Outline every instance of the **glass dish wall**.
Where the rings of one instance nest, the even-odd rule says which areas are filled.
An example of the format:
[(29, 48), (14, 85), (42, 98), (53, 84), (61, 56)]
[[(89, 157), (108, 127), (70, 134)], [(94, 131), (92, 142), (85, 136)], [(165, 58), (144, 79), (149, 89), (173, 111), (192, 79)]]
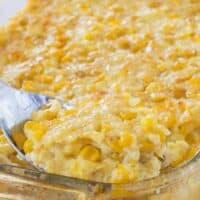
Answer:
[[(31, 170), (5, 165), (0, 165), (0, 199), (29, 199), (33, 200), (35, 199), (64, 200), (68, 199), (72, 200), (101, 199), (116, 199), (159, 200), (174, 200), (172, 199), (181, 200), (198, 200), (200, 197), (200, 164), (199, 155), (192, 161), (183, 167), (156, 178), (142, 182), (140, 182), (133, 184), (108, 184), (85, 181), (77, 179), (43, 173)], [(16, 13), (16, 11), (24, 5), (26, 1), (24, 0), (13, 1), (9, 0), (0, 0), (0, 24), (6, 24), (9, 17)]]

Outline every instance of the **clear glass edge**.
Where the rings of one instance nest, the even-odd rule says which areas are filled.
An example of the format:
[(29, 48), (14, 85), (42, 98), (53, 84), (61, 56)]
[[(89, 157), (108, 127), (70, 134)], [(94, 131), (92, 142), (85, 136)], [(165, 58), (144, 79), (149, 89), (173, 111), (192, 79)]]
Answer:
[(162, 193), (170, 187), (179, 184), (183, 184), (185, 180), (192, 176), (195, 176), (196, 171), (200, 169), (200, 152), (194, 158), (187, 163), (182, 166), (164, 173), (159, 176), (149, 179), (142, 181), (135, 182), (131, 183), (121, 184), (105, 183), (86, 180), (70, 177), (52, 174), (42, 172), (30, 169), (15, 166), (0, 164), (0, 174), (8, 175), (15, 177), (17, 177), (22, 180), (29, 181), (29, 184), (42, 183), (45, 185), (49, 185), (53, 186), (57, 188), (73, 189), (77, 191), (82, 192), (91, 196), (96, 196), (104, 194), (111, 198), (134, 197), (139, 197), (158, 193)]
[[(43, 183), (45, 185), (51, 185), (59, 188), (73, 189), (84, 193), (93, 196), (97, 196), (103, 194), (114, 199), (125, 197), (134, 197), (134, 199), (138, 197), (149, 195), (156, 194), (164, 192), (171, 186), (175, 186), (179, 183), (183, 183), (188, 177), (195, 176), (195, 172), (200, 171), (200, 151), (193, 159), (179, 167), (175, 169), (171, 169), (165, 173), (155, 177), (141, 181), (130, 183), (122, 184), (118, 184), (98, 182), (86, 180), (70, 177), (52, 174), (42, 172), (34, 170), (21, 167), (3, 164), (0, 164), (0, 175), (10, 176), (19, 178), (21, 180), (27, 181), (30, 185), (33, 184), (38, 183), (38, 187), (40, 187), (39, 183)], [(190, 6), (191, 10), (200, 11), (200, 3), (197, 3), (192, 6)], [(26, 5), (22, 10), (17, 13), (21, 14), (26, 8)], [(178, 9), (180, 12), (184, 7)]]

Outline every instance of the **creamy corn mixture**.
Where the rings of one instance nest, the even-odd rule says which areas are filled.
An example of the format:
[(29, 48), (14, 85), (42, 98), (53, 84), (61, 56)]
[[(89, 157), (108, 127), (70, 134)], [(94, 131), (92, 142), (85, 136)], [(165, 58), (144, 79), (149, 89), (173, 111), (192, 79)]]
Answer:
[[(178, 166), (195, 155), (200, 145), (200, 38), (200, 6), (197, 0), (142, 0), (138, 1), (127, 0), (29, 0), (28, 6), (10, 22), (8, 26), (1, 28), (0, 33), (0, 77), (15, 87), (28, 91), (40, 93), (58, 98), (69, 103), (72, 106), (65, 110), (56, 99), (37, 112), (33, 113), (31, 120), (24, 125), (24, 132), (27, 138), (23, 147), (28, 159), (49, 172), (86, 179), (108, 182), (121, 183), (136, 181), (157, 176), (166, 168)], [(6, 162), (13, 162), (13, 153), (4, 138), (0, 135), (0, 158)], [(4, 153), (3, 146), (8, 153), (3, 158)]]

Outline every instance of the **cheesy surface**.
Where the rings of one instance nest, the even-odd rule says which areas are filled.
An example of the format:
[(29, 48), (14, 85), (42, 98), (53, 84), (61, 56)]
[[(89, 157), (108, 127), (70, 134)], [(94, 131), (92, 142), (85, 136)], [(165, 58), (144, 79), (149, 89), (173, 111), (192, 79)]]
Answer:
[(166, 167), (176, 167), (192, 157), (199, 150), (200, 138), (200, 52), (200, 18), (198, 1), (165, 0), (142, 0), (138, 1), (126, 0), (71, 0), (29, 0), (27, 7), (12, 20), (8, 26), (1, 28), (0, 35), (0, 77), (17, 88), (27, 91), (40, 93), (58, 98), (70, 104), (72, 108), (64, 109), (57, 100), (51, 102), (44, 108), (34, 113), (30, 121), (25, 124), (24, 131), (27, 139), (24, 145), (24, 150), (28, 158), (48, 172), (86, 179), (106, 182), (121, 183), (147, 179), (159, 175)]

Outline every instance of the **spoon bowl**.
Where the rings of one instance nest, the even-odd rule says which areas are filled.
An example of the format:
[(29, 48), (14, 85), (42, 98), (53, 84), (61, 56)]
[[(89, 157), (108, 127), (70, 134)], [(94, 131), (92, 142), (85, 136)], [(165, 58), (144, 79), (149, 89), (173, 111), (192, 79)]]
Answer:
[[(18, 154), (20, 158), (29, 163), (34, 167), (38, 169), (40, 169), (36, 166), (34, 166), (33, 162), (28, 160), (27, 159), (23, 150), (18, 146), (17, 145), (12, 136), (16, 133), (19, 132), (23, 132), (23, 126), (25, 122), (29, 119), (30, 119), (32, 113), (40, 108), (49, 102), (49, 100), (53, 100), (53, 98), (51, 97), (46, 96), (38, 94), (27, 92), (13, 88), (2, 81), (0, 79), (0, 105), (1, 103), (0, 110), (0, 126), (8, 142), (17, 153)], [(66, 103), (61, 102), (62, 106), (67, 109), (71, 107)]]

